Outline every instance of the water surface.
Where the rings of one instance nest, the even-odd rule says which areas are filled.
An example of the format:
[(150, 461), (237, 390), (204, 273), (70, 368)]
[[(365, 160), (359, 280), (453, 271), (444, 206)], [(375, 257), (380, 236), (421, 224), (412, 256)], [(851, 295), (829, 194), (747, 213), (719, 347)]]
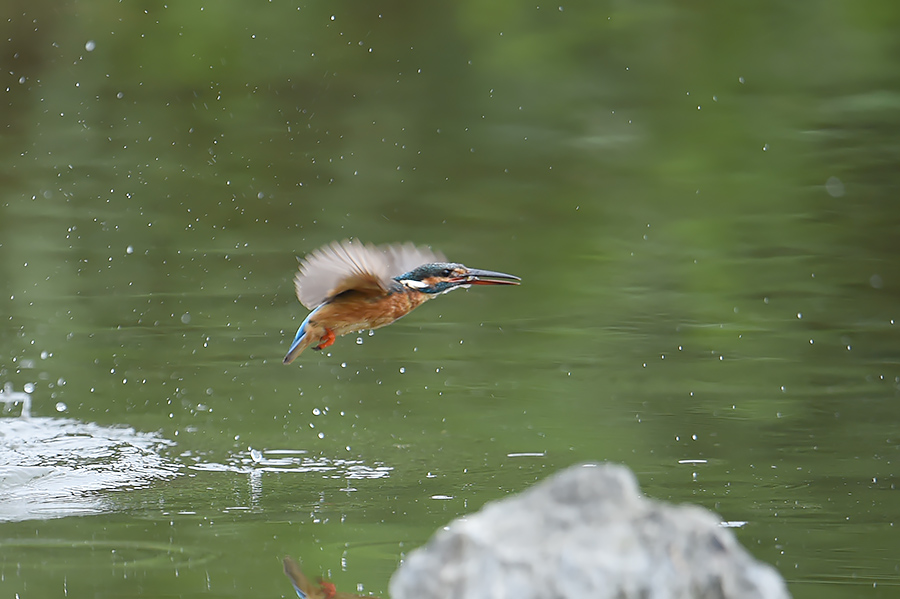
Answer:
[[(700, 504), (718, 512), (755, 556), (778, 567), (795, 597), (889, 597), (900, 581), (895, 535), (898, 392), (900, 385), (897, 177), (900, 91), (896, 57), (900, 8), (886, 2), (775, 5), (591, 3), (553, 5), (459, 3), (444, 6), (337, 3), (314, 5), (33, 3), (4, 7), (0, 221), (0, 383), (32, 388), (31, 424), (22, 424), (15, 407), (2, 420), (0, 444), (10, 451), (18, 429), (28, 460), (7, 462), (19, 484), (37, 484), (40, 467), (64, 481), (17, 512), (0, 509), (0, 595), (21, 597), (291, 597), (279, 560), (290, 553), (346, 590), (384, 594), (397, 563), (442, 525), (577, 462), (611, 460), (629, 465), (652, 498)], [(307, 352), (290, 368), (280, 362), (305, 312), (293, 296), (294, 257), (350, 235), (367, 241), (428, 243), (466, 265), (521, 275), (519, 288), (478, 288), (443, 296), (386, 329), (342, 338), (325, 353)], [(91, 477), (92, 486), (70, 485), (65, 473)], [(0, 505), (23, 488), (4, 482)], [(48, 451), (65, 440), (75, 452)]]

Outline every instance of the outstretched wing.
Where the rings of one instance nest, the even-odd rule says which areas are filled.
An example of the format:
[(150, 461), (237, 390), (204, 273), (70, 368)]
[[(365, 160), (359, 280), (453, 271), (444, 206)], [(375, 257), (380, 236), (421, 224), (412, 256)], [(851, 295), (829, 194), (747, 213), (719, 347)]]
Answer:
[(416, 247), (412, 243), (378, 246), (344, 239), (341, 243), (334, 242), (316, 250), (300, 261), (299, 271), (295, 278), (295, 286), (298, 299), (303, 305), (312, 310), (334, 296), (351, 289), (362, 291), (383, 292), (389, 289), (392, 279), (425, 263), (443, 261), (443, 257), (425, 247)]
[(416, 268), (424, 264), (442, 262), (446, 262), (446, 258), (442, 253), (434, 251), (426, 246), (415, 246), (412, 242), (407, 242), (403, 244), (394, 244), (383, 246), (379, 248), (389, 256), (390, 263), (390, 279), (411, 271)]

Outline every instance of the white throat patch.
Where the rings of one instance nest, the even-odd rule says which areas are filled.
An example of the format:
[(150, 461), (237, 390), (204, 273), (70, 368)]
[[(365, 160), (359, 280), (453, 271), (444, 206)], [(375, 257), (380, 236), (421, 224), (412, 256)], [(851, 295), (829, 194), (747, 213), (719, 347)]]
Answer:
[(405, 279), (400, 281), (400, 283), (410, 288), (419, 290), (428, 287), (428, 284), (421, 281), (414, 280), (410, 279)]
[(472, 285), (466, 284), (463, 284), (452, 287), (451, 287), (440, 292), (440, 294), (445, 294), (455, 290), (456, 289), (464, 288), (466, 289), (470, 287)]

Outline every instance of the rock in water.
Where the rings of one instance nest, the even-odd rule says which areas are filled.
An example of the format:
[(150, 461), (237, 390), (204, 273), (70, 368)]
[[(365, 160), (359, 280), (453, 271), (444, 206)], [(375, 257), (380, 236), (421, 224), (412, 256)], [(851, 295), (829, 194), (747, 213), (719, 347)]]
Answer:
[(554, 599), (614, 598), (619, 599), (789, 599), (785, 583), (775, 569), (752, 558), (712, 512), (697, 506), (675, 506), (643, 497), (632, 473), (626, 467), (609, 464), (588, 464), (569, 468), (517, 496), (490, 503), (478, 513), (453, 521), (447, 529), (439, 531), (425, 546), (410, 553), (391, 580), (390, 593), (393, 599)]

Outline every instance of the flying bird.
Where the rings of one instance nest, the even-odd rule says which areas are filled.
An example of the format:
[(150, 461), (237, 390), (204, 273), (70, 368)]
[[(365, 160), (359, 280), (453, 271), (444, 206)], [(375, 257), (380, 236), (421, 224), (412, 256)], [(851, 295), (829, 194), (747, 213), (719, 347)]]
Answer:
[(428, 300), (458, 288), (466, 288), (472, 285), (519, 285), (520, 278), (510, 274), (470, 268), (458, 263), (447, 262), (443, 255), (428, 248), (410, 243), (377, 246), (356, 241), (331, 242), (301, 259), (295, 281), (296, 294), (300, 302), (311, 311), (299, 328), (284, 359), (288, 365), (308, 347), (320, 350), (333, 344), (336, 337), (365, 329), (375, 329), (392, 323)]

